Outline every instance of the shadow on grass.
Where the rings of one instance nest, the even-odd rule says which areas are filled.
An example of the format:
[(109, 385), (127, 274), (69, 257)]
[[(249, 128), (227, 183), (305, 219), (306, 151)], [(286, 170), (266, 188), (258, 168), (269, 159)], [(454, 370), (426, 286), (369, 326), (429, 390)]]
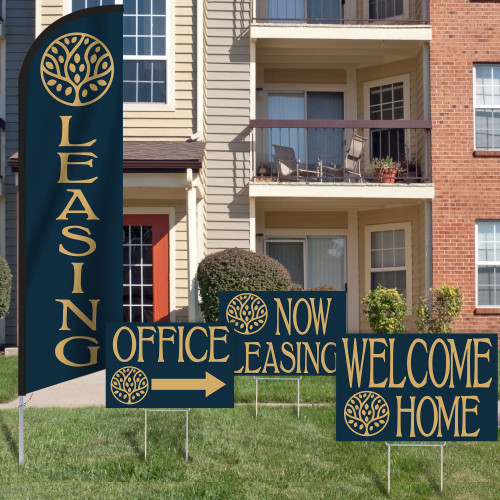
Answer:
[(139, 458), (144, 458), (144, 450), (142, 442), (140, 444), (139, 434), (135, 432), (129, 431), (127, 431), (124, 435), (131, 447), (135, 455)]
[(389, 498), (389, 496), (385, 482), (381, 478), (379, 474), (375, 471), (364, 457), (362, 461), (367, 471), (371, 477), (376, 487), (383, 496)]
[(12, 431), (5, 422), (2, 418), (2, 414), (0, 411), (0, 430), (4, 437), (10, 452), (16, 460), (18, 457), (18, 445)]

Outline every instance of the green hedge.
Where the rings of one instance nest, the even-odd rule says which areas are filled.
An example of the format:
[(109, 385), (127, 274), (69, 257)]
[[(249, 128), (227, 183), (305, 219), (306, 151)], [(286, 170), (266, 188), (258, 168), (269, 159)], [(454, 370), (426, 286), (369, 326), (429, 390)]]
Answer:
[(6, 315), (9, 310), (10, 305), (12, 282), (12, 275), (8, 264), (4, 258), (0, 256), (0, 319)]
[(278, 261), (262, 254), (256, 253), (246, 250), (235, 248), (225, 250), (209, 255), (200, 262), (198, 269), (198, 282), (202, 301), (201, 309), (207, 322), (219, 321), (219, 291), (286, 291), (292, 289), (292, 281), (289, 273)]

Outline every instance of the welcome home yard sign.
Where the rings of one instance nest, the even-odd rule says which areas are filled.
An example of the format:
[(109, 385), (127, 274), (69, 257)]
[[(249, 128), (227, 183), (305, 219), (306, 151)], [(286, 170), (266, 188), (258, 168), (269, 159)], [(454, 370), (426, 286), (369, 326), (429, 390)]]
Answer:
[(337, 441), (497, 441), (498, 406), (497, 398), (498, 336), (489, 334), (429, 334), (425, 335), (405, 334), (387, 335), (363, 334), (348, 334), (339, 339), (337, 363)]
[(104, 368), (105, 322), (121, 320), (122, 311), (122, 73), (122, 6), (107, 6), (80, 11), (56, 21), (34, 42), (24, 62), (19, 81), (20, 92), (19, 171), (20, 243), (19, 298), (19, 391), (20, 395), (96, 371)]

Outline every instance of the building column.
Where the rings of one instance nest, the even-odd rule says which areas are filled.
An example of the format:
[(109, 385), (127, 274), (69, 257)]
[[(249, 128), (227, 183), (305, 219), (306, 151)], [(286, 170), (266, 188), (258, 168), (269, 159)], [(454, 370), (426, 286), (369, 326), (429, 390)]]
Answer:
[(358, 210), (348, 210), (348, 228), (346, 253), (347, 265), (347, 330), (350, 334), (359, 332), (359, 313), (360, 309), (359, 278), (359, 269), (360, 265), (359, 258), (358, 219)]
[(197, 290), (196, 275), (198, 262), (197, 255), (198, 246), (197, 237), (198, 230), (197, 223), (197, 211), (196, 188), (193, 184), (193, 174), (192, 169), (187, 169), (186, 176), (186, 185), (187, 195), (186, 199), (187, 205), (187, 240), (188, 262), (188, 322), (196, 322), (197, 318)]

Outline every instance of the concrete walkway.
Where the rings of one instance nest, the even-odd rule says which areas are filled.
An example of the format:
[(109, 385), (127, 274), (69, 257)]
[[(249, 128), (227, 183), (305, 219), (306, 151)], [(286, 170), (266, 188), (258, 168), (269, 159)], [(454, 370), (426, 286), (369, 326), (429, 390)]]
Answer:
[[(41, 390), (35, 391), (30, 399), (31, 393), (26, 395), (25, 402), (29, 400), (26, 406), (38, 408), (47, 407), (78, 407), (105, 406), (105, 369), (98, 372), (55, 385)], [(0, 409), (13, 409), (18, 407), (18, 399), (5, 404), (0, 404)]]

